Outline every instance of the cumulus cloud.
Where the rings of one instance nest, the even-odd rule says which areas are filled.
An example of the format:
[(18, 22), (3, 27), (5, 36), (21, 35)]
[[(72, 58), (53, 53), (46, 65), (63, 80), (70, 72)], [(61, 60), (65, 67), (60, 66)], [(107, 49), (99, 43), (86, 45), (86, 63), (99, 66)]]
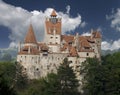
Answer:
[(84, 28), (85, 27), (87, 23), (84, 21), (80, 24), (81, 29), (82, 28)]
[(112, 42), (103, 41), (102, 44), (101, 48), (103, 49), (101, 50), (116, 50), (120, 48), (120, 39), (119, 39), (117, 40), (116, 40)]
[(82, 32), (84, 33), (80, 35), (84, 36), (90, 36), (92, 34), (89, 32)]
[(67, 9), (66, 13), (69, 14), (70, 12), (70, 8), (71, 10), (70, 5), (69, 5), (67, 6), (66, 7), (66, 11)]
[[(43, 40), (44, 34), (44, 25), (45, 17), (49, 16), (51, 13), (53, 9), (51, 8), (46, 8), (46, 10), (45, 11), (41, 10), (38, 11), (38, 10), (29, 11), (20, 7), (16, 7), (12, 5), (7, 4), (1, 0), (0, 1), (0, 25), (2, 25), (8, 27), (11, 31), (10, 36), (9, 34), (10, 41), (11, 39), (10, 47), (15, 46), (16, 46), (19, 41), (23, 41), (23, 40), (25, 36), (27, 31), (30, 24), (30, 22), (33, 26), (36, 36), (37, 40), (39, 41)], [(60, 11), (56, 13), (59, 15), (57, 16), (62, 18), (62, 32), (63, 34), (69, 31), (72, 31), (78, 27), (79, 27), (79, 26), (81, 22), (81, 17), (80, 15), (76, 15), (78, 16), (74, 18), (70, 17), (69, 13), (70, 11), (70, 7), (68, 4), (67, 9), (67, 13), (60, 12)]]
[(114, 11), (112, 11), (112, 15), (106, 15), (106, 19), (109, 20), (111, 20), (111, 27), (116, 29), (116, 30), (120, 32), (120, 8), (118, 8), (116, 12)]

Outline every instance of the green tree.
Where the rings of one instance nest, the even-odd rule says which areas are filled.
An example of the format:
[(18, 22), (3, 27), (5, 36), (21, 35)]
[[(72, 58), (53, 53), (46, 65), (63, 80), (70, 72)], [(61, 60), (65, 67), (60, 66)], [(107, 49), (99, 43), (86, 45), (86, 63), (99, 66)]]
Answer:
[(87, 59), (88, 60), (81, 65), (83, 65), (81, 71), (84, 76), (83, 83), (84, 94), (87, 95), (119, 95), (120, 93), (120, 62), (119, 57), (120, 59), (120, 53), (118, 53), (120, 52), (109, 55), (103, 56), (102, 59), (101, 63), (96, 59), (92, 58), (91, 60), (91, 58)]
[(29, 80), (26, 73), (24, 72), (24, 68), (21, 64), (16, 62), (16, 73), (14, 79), (14, 84), (13, 85), (15, 89), (18, 93), (22, 93), (20, 92), (27, 88)]
[(92, 58), (94, 59), (89, 58), (84, 62), (82, 63), (81, 74), (84, 75), (83, 82), (83, 86), (84, 94), (87, 95), (104, 95), (101, 93), (102, 89), (102, 80), (103, 72), (100, 64), (97, 59)]
[(15, 75), (15, 64), (10, 62), (0, 62), (0, 95), (15, 95), (15, 91), (12, 85), (14, 81), (13, 79)]
[(53, 73), (48, 74), (45, 78), (41, 78), (37, 80), (32, 80), (30, 83), (29, 88), (27, 94), (30, 95), (59, 95), (59, 93), (57, 93), (58, 82), (57, 81), (57, 75)]
[(72, 68), (72, 67), (69, 66), (69, 62), (70, 63), (66, 57), (63, 62), (58, 69), (57, 76), (58, 74), (58, 80), (60, 85), (59, 86), (59, 91), (58, 89), (59, 95), (78, 95), (79, 94), (78, 89), (79, 83), (78, 85), (78, 80), (77, 80), (74, 72)]

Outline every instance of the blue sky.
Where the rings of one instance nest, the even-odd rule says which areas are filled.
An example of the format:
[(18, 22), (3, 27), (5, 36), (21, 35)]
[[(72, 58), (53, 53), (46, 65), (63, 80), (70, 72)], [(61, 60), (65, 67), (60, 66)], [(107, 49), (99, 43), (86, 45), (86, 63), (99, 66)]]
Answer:
[(42, 0), (0, 0), (0, 33), (1, 31), (0, 40), (0, 48), (4, 48), (17, 46), (18, 41), (23, 41), (23, 40), (28, 29), (30, 23), (32, 23), (38, 41), (42, 41), (44, 36), (44, 23), (45, 17), (49, 15), (53, 8), (57, 11), (58, 16), (62, 17), (63, 23), (62, 31), (63, 29), (63, 34), (67, 32), (68, 33), (74, 34), (79, 31), (79, 34), (89, 34), (91, 29), (99, 30), (102, 34), (102, 49), (106, 50), (109, 49), (113, 50), (116, 49), (120, 48), (120, 0)]

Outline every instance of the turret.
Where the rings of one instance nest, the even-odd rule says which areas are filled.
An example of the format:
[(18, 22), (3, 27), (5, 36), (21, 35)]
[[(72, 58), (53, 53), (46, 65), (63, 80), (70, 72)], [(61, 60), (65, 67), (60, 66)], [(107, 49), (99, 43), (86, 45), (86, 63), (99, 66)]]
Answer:
[(24, 40), (24, 46), (30, 46), (37, 47), (37, 43), (36, 39), (32, 25), (31, 23), (28, 30), (28, 31)]

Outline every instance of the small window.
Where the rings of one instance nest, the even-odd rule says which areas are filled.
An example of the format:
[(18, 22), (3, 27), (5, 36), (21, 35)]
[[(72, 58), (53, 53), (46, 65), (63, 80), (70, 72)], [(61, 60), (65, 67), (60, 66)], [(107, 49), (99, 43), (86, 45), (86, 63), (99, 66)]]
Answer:
[(52, 39), (54, 37), (49, 37)]
[(88, 56), (89, 56), (89, 53), (85, 54)]
[(35, 69), (38, 71), (39, 71), (39, 68)]
[(57, 41), (56, 44), (58, 44)]
[(55, 38), (58, 39), (58, 37)]

